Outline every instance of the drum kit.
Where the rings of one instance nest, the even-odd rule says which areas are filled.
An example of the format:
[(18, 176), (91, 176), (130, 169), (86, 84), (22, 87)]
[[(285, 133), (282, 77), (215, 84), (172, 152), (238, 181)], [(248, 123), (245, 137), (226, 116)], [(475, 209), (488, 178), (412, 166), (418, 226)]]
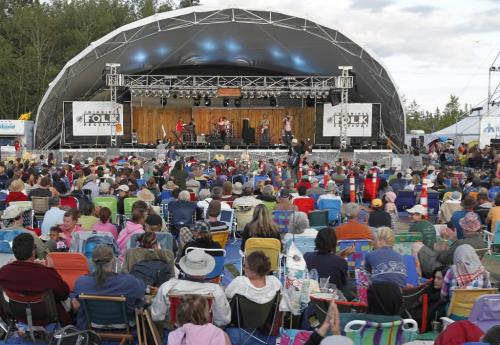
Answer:
[(224, 121), (223, 123), (219, 122), (220, 123), (212, 123), (211, 133), (211, 137), (214, 138), (229, 138), (233, 137), (233, 124), (229, 121)]

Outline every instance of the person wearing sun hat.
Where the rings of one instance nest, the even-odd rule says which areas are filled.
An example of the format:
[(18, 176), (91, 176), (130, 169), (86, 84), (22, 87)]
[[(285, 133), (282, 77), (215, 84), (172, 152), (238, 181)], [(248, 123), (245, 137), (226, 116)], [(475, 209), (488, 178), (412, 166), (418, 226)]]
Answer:
[(462, 201), (463, 210), (458, 211), (454, 212), (452, 216), (450, 221), (456, 234), (456, 239), (460, 239), (464, 238), (464, 233), (462, 228), (460, 224), (460, 220), (464, 217), (470, 212), (476, 213), (474, 211), (476, 205), (476, 201), (470, 196), (466, 196)]
[(451, 196), (448, 200), (444, 201), (440, 208), (438, 216), (439, 221), (444, 224), (449, 222), (451, 220), (452, 216), (456, 211), (460, 211), (463, 209), (461, 203), (461, 193), (457, 191), (453, 191), (455, 192), (451, 192)]
[(153, 321), (159, 321), (168, 320), (170, 304), (168, 296), (169, 293), (182, 295), (191, 294), (206, 295), (210, 294), (214, 297), (213, 310), (213, 321), (215, 325), (220, 326), (227, 325), (231, 319), (231, 309), (223, 289), (220, 285), (204, 281), (204, 277), (208, 275), (215, 268), (215, 261), (213, 257), (199, 248), (195, 248), (180, 259), (179, 264), (181, 271), (185, 274), (185, 279), (171, 279), (160, 286), (151, 306), (151, 313)]
[(421, 233), (423, 240), (423, 244), (430, 248), (430, 249), (434, 249), (434, 245), (436, 242), (436, 231), (433, 225), (428, 221), (424, 219), (424, 215), (426, 214), (426, 210), (423, 206), (418, 204), (409, 209), (405, 210), (410, 214), (411, 219), (413, 223), (410, 227), (409, 232)]
[(367, 222), (368, 226), (377, 228), (382, 226), (391, 227), (392, 221), (390, 214), (384, 210), (384, 205), (381, 199), (376, 198), (372, 200), (371, 205), (371, 211), (368, 216), (368, 220)]

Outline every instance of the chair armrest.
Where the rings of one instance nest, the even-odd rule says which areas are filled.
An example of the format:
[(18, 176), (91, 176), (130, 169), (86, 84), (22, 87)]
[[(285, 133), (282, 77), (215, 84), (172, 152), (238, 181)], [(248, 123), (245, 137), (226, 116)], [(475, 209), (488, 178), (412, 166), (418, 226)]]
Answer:
[(454, 323), (454, 320), (450, 319), (452, 318), (446, 317), (441, 317), (440, 319), (442, 323), (443, 327), (442, 326), (442, 330), (445, 330), (447, 326), (448, 326), (452, 323)]

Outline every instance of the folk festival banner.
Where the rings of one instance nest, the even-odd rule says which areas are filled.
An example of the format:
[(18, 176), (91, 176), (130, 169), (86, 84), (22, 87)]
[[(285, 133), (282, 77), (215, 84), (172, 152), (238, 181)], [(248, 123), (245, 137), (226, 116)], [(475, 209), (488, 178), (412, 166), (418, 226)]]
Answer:
[[(372, 103), (348, 103), (348, 110), (347, 135), (349, 137), (368, 137), (372, 136)], [(340, 136), (341, 120), (341, 105), (332, 106), (331, 104), (324, 104), (323, 119), (323, 136)]]
[(112, 102), (100, 101), (78, 102), (72, 102), (73, 118), (73, 136), (110, 136), (114, 135), (121, 136), (123, 135), (123, 105), (116, 103), (116, 107), (114, 110)]

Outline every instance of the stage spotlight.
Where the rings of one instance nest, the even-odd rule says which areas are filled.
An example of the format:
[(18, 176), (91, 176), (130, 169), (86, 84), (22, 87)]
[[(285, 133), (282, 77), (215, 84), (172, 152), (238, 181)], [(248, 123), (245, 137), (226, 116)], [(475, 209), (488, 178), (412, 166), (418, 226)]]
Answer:
[(329, 90), (328, 102), (329, 100), (333, 106), (337, 106), (336, 105), (340, 104), (341, 100), (339, 96), (340, 96), (338, 92), (334, 91), (336, 90), (332, 88), (332, 89)]
[(270, 106), (272, 107), (276, 107), (277, 103), (277, 101), (275, 97), (273, 96), (271, 97), (270, 98)]
[(307, 97), (305, 102), (307, 107), (314, 107), (314, 102), (315, 104), (314, 98), (312, 98), (308, 96), (309, 97)]
[(234, 106), (236, 107), (240, 107), (241, 105), (241, 100), (240, 98), (236, 98), (234, 101)]
[(163, 96), (160, 98), (160, 102), (163, 107), (167, 105), (167, 98)]
[(177, 94), (175, 93), (171, 96), (175, 99), (177, 98)]
[(200, 106), (200, 97), (198, 96), (194, 98), (193, 105), (197, 107)]
[(228, 107), (229, 103), (229, 99), (228, 98), (224, 98), (223, 101), (223, 105), (224, 107)]
[(211, 99), (209, 97), (205, 97), (204, 104), (205, 106), (209, 107), (211, 104)]

